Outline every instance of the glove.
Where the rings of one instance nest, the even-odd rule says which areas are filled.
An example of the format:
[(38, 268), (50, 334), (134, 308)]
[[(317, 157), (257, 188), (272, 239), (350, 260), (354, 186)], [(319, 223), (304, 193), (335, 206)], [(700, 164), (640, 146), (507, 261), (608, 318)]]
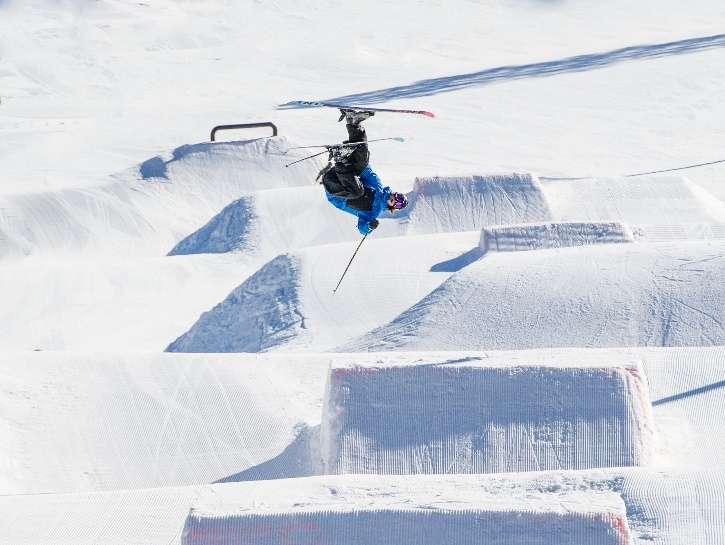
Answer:
[(371, 232), (373, 230), (374, 230), (378, 227), (379, 223), (380, 222), (376, 219), (372, 219), (369, 224)]

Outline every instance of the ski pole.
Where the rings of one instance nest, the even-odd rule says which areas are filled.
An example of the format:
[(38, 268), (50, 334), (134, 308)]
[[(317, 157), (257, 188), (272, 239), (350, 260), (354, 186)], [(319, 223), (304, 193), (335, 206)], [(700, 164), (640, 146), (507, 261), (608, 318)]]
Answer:
[(364, 241), (368, 235), (370, 233), (367, 233), (360, 242), (357, 247), (344, 272), (337, 285), (335, 289), (333, 289), (333, 297), (339, 287), (353, 260), (361, 246)]
[(328, 148), (355, 146), (367, 143), (378, 142), (383, 141), (394, 140), (400, 142), (404, 142), (404, 139), (401, 137), (385, 137), (387, 138), (382, 138), (362, 141), (358, 142), (351, 142), (339, 144), (331, 145), (321, 145), (305, 146), (291, 147), (287, 149), (287, 151), (295, 149), (302, 149), (319, 148), (323, 147)]
[(288, 148), (287, 152), (293, 149), (307, 149), (324, 147), (325, 151), (303, 158), (285, 165), (283, 166), (288, 167), (302, 161), (316, 157), (325, 153), (332, 149), (346, 147), (350, 147), (368, 143), (371, 142), (376, 142), (388, 140), (393, 140), (401, 142), (405, 140), (400, 137), (391, 137), (387, 138), (383, 138), (366, 141), (332, 145), (318, 146), (305, 146)]
[(315, 154), (298, 160), (283, 166), (288, 167), (295, 164), (318, 156), (328, 152), (328, 150), (326, 150)]

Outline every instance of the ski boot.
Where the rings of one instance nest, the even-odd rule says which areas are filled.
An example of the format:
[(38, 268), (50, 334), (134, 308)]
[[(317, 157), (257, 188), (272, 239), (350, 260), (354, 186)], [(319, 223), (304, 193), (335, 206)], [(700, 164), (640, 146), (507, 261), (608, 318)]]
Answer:
[(339, 122), (346, 118), (346, 124), (358, 125), (365, 120), (375, 115), (374, 111), (348, 109), (340, 108), (341, 115), (338, 121)]
[(333, 168), (335, 164), (339, 163), (344, 164), (349, 164), (349, 158), (355, 150), (355, 146), (346, 146), (336, 145), (327, 147), (328, 151), (328, 164), (321, 170), (315, 180), (322, 183), (322, 180), (329, 170)]
[(331, 146), (329, 149), (329, 153), (328, 160), (330, 161), (345, 163), (349, 162), (349, 158), (355, 150), (355, 146), (352, 145), (348, 146), (341, 145), (339, 146)]

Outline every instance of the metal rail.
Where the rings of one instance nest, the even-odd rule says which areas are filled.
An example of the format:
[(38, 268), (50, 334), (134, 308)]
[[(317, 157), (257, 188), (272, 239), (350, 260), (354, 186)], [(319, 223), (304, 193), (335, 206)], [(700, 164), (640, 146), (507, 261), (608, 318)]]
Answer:
[(277, 136), (278, 132), (277, 127), (273, 123), (269, 122), (263, 122), (259, 123), (238, 124), (230, 125), (221, 125), (213, 128), (211, 132), (211, 141), (215, 141), (215, 136), (217, 131), (223, 130), (240, 129), (253, 128), (268, 127), (272, 128), (273, 133), (272, 136)]

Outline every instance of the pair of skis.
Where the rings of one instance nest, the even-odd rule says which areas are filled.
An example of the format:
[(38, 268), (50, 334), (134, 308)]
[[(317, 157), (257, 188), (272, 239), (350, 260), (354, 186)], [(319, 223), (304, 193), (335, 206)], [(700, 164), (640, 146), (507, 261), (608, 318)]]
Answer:
[(370, 107), (364, 106), (355, 106), (331, 103), (321, 102), (302, 101), (296, 100), (280, 105), (279, 108), (285, 109), (297, 106), (316, 107), (326, 107), (340, 109), (346, 109), (360, 111), (383, 112), (417, 114), (424, 115), (428, 117), (435, 118), (434, 114), (428, 111), (418, 110), (394, 109)]
[[(434, 118), (434, 114), (428, 111), (418, 110), (393, 109), (357, 106), (320, 102), (298, 101), (291, 101), (278, 107), (283, 108), (288, 108), (296, 106), (311, 107), (326, 107), (347, 110), (380, 112), (419, 114)], [(313, 158), (340, 148), (357, 146), (366, 142), (356, 142), (343, 144), (312, 146), (302, 146), (288, 149), (298, 149), (325, 148), (325, 150), (315, 154), (293, 162), (286, 164), (285, 168), (305, 160)], [(366, 143), (390, 140), (401, 142), (405, 140), (400, 137), (390, 137), (371, 140)]]

